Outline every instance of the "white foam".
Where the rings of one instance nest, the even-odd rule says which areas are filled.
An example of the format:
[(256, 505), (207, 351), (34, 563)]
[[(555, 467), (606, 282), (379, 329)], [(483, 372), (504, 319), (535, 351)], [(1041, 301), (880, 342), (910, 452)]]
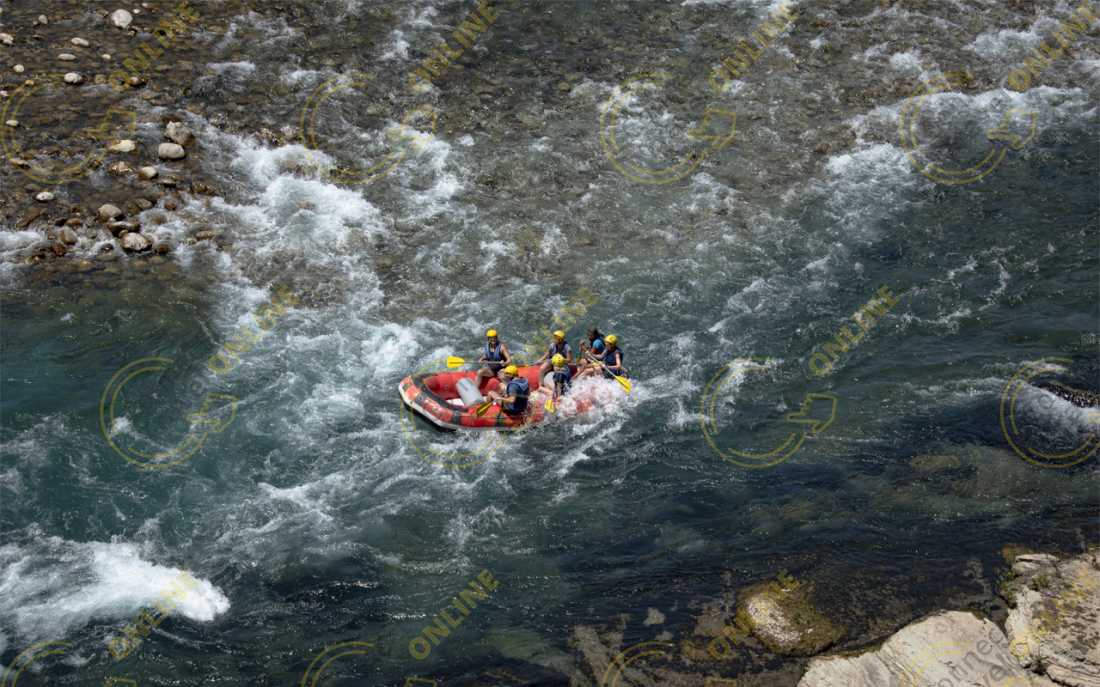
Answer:
[[(37, 537), (32, 544), (0, 546), (0, 625), (25, 642), (60, 638), (94, 621), (132, 620), (139, 610), (161, 603), (174, 608), (175, 614), (195, 622), (210, 622), (230, 608), (229, 599), (208, 581), (197, 579), (187, 570), (156, 564), (143, 559), (136, 545), (126, 543), (74, 542), (55, 537)], [(177, 595), (169, 596), (181, 580), (194, 584)]]

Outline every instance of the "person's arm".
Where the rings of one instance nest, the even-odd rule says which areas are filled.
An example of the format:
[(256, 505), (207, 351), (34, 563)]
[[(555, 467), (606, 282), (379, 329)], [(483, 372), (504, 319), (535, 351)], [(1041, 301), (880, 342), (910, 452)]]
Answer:
[(501, 344), (500, 350), (501, 350), (504, 365), (512, 364), (512, 358), (510, 353), (506, 345)]
[(574, 362), (574, 355), (571, 347), (566, 344), (566, 362), (570, 364)]
[(540, 364), (544, 362), (549, 359), (550, 355), (549, 349), (547, 349), (542, 356), (537, 359), (534, 364)]

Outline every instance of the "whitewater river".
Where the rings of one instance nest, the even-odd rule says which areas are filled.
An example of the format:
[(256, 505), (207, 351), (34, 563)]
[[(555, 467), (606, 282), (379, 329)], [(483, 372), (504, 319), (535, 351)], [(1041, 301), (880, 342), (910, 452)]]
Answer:
[[(1068, 553), (1098, 541), (1098, 212), (1100, 43), (1096, 24), (1018, 89), (1020, 68), (1079, 4), (855, 1), (788, 4), (792, 21), (766, 0), (496, 2), (463, 47), (452, 34), (479, 6), (465, 0), (191, 3), (204, 17), (170, 60), (191, 62), (191, 77), (170, 87), (168, 106), (127, 94), (121, 101), (139, 114), (136, 140), (155, 146), (168, 119), (182, 119), (198, 139), (186, 165), (217, 192), (191, 196), (157, 228), (177, 241), (168, 256), (97, 260), (103, 241), (83, 241), (66, 257), (27, 266), (23, 250), (44, 231), (0, 225), (0, 665), (25, 670), (19, 684), (316, 685), (601, 685), (599, 655), (645, 641), (690, 639), (705, 606), (782, 572), (812, 586), (815, 605), (844, 631), (836, 649), (863, 648), (938, 607), (995, 612), (1005, 545)], [(578, 301), (563, 323), (574, 343), (590, 325), (618, 335), (635, 387), (629, 396), (601, 381), (602, 410), (509, 436), (440, 433), (402, 409), (396, 387), (412, 371), (441, 369), (448, 354), (475, 359), (490, 326), (516, 351)], [(738, 685), (795, 686), (806, 664), (751, 642), (725, 661), (675, 659), (679, 673), (736, 679)], [(103, 20), (68, 3), (45, 3), (61, 25), (95, 36)], [(762, 25), (776, 26), (768, 48), (741, 54), (740, 73), (712, 72)], [(458, 57), (427, 84), (415, 71), (443, 39)], [(0, 19), (28, 36), (38, 8), (15, 0)], [(447, 606), (458, 625), (432, 643), (416, 640)], [(480, 576), (484, 597), (460, 614), (451, 601)], [(83, 181), (94, 191), (115, 183), (102, 168)], [(29, 183), (12, 167), (0, 179), (13, 190)], [(101, 203), (91, 189), (72, 204)]]

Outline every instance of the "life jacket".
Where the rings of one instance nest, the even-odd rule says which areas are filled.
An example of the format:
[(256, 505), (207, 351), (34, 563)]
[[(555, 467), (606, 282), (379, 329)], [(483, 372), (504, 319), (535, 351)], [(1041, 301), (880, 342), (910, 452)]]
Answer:
[(510, 414), (521, 414), (526, 411), (528, 403), (529, 383), (525, 377), (516, 377), (508, 382), (505, 393), (508, 396), (515, 396), (514, 402), (503, 404), (503, 410)]
[(571, 353), (571, 348), (568, 342), (563, 341), (560, 345), (555, 342), (550, 344), (548, 350), (548, 354), (551, 358), (556, 354), (560, 354), (564, 357), (568, 358)]
[[(493, 361), (500, 362), (504, 361), (503, 350), (503, 345), (499, 340), (495, 350), (491, 349), (489, 344), (487, 341), (484, 347), (484, 356), (488, 361), (493, 362)], [(501, 364), (496, 365), (490, 364), (489, 367), (495, 372), (504, 366)]]
[[(603, 359), (605, 364), (604, 371), (609, 378), (615, 376), (626, 377), (627, 375), (625, 368), (625, 356), (621, 348), (617, 346), (614, 350), (610, 350), (606, 352)], [(614, 364), (617, 361), (620, 367), (616, 372), (612, 372), (605, 366)]]
[(560, 371), (555, 370), (552, 378), (555, 385), (560, 384), (562, 385), (563, 392), (571, 387), (572, 371), (570, 367), (567, 365)]

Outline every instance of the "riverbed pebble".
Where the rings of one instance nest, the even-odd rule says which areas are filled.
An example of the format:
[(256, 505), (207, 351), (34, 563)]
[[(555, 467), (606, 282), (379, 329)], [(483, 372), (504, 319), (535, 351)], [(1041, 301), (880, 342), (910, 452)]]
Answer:
[(58, 59), (62, 61), (76, 61), (76, 56), (70, 53), (62, 53), (58, 55)]
[(133, 20), (133, 17), (131, 13), (124, 9), (118, 9), (111, 13), (110, 18), (111, 23), (118, 28), (125, 29), (129, 27)]
[(186, 153), (184, 149), (181, 145), (174, 143), (163, 143), (158, 146), (158, 155), (161, 159), (172, 160), (178, 160), (186, 157)]
[(108, 221), (117, 219), (123, 216), (123, 211), (115, 205), (109, 204), (104, 204), (97, 209), (97, 214), (100, 219), (104, 221)]
[(40, 202), (49, 202), (55, 200), (55, 195), (48, 191), (44, 191), (39, 193), (34, 197)]
[(138, 168), (138, 174), (139, 178), (146, 180), (150, 180), (157, 177), (158, 171), (156, 167), (148, 166)]
[(165, 134), (168, 139), (181, 146), (186, 146), (192, 140), (193, 135), (189, 128), (181, 122), (173, 121), (167, 125)]
[(74, 72), (69, 72), (64, 75), (64, 81), (69, 84), (74, 85), (78, 85), (84, 82), (84, 77), (78, 73)]
[(107, 149), (111, 152), (120, 153), (127, 153), (132, 152), (136, 149), (136, 145), (133, 140), (123, 139), (112, 145)]
[(79, 37), (73, 37), (70, 42), (74, 45), (81, 47), (89, 47), (90, 43), (86, 39)]

